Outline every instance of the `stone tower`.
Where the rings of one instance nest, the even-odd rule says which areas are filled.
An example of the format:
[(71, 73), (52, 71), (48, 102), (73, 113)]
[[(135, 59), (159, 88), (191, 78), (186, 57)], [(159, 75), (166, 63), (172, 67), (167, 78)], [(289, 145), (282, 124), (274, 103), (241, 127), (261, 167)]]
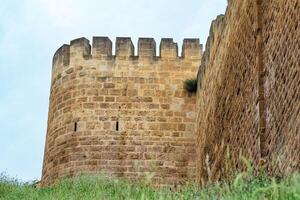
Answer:
[(53, 183), (63, 177), (77, 175), (83, 173), (95, 174), (104, 171), (113, 176), (126, 178), (134, 180), (148, 176), (152, 176), (152, 182), (159, 185), (167, 185), (180, 184), (187, 180), (193, 180), (195, 176), (195, 143), (196, 97), (185, 92), (183, 88), (183, 81), (189, 78), (195, 78), (202, 54), (202, 46), (197, 39), (187, 39), (183, 40), (182, 55), (178, 57), (178, 46), (172, 39), (161, 39), (159, 56), (156, 56), (156, 44), (153, 38), (140, 38), (138, 42), (138, 55), (134, 56), (134, 47), (130, 38), (117, 38), (114, 56), (112, 52), (112, 41), (106, 37), (94, 37), (92, 47), (87, 39), (81, 38), (71, 41), (70, 45), (64, 45), (58, 49), (53, 58), (51, 89), (46, 142), (42, 176), (42, 185), (46, 186)]

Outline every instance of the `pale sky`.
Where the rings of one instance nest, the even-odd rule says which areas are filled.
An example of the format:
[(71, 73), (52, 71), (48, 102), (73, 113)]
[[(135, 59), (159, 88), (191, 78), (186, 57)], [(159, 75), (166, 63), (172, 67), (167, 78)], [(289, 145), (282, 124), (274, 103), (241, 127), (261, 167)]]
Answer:
[(15, 177), (25, 181), (39, 179), (41, 175), (42, 164), (47, 124), (48, 103), (50, 84), (52, 55), (61, 45), (79, 37), (86, 37), (91, 41), (93, 36), (109, 36), (114, 44), (116, 36), (131, 37), (136, 47), (138, 37), (154, 37), (158, 47), (161, 38), (166, 37), (174, 38), (175, 42), (178, 42), (180, 50), (183, 38), (200, 38), (201, 43), (205, 45), (211, 22), (216, 16), (225, 12), (227, 0), (1, 0), (0, 5), (0, 109), (0, 173), (4, 172), (11, 177)]

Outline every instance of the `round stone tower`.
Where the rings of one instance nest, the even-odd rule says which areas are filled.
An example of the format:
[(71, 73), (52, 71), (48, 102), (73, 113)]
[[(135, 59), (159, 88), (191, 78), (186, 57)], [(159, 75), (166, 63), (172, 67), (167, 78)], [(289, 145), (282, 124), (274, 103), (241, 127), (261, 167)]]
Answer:
[(202, 47), (197, 39), (185, 39), (183, 43), (182, 55), (178, 57), (178, 46), (172, 39), (161, 39), (159, 56), (156, 56), (156, 42), (151, 38), (140, 38), (138, 42), (138, 55), (134, 56), (134, 47), (130, 38), (116, 38), (116, 53), (112, 56), (112, 42), (106, 37), (94, 37), (92, 48), (87, 39), (81, 38), (71, 41), (70, 45), (63, 45), (54, 55), (53, 62), (48, 124), (42, 175), (42, 185), (47, 186), (64, 177), (85, 174), (105, 172), (113, 176), (137, 180), (146, 176), (151, 177), (154, 184), (165, 185), (180, 184), (184, 182), (193, 180), (195, 176), (195, 124), (196, 114), (195, 96), (185, 92), (183, 88), (183, 81), (189, 78), (195, 78), (199, 66), (202, 53)]

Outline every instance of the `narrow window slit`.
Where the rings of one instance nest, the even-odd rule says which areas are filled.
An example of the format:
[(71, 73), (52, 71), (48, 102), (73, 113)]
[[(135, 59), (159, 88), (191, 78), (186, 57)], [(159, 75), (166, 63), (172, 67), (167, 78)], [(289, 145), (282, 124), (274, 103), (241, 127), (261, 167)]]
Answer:
[(78, 131), (77, 130), (77, 122), (75, 122), (74, 125), (74, 132)]
[(119, 131), (119, 121), (117, 121), (116, 124), (116, 131)]

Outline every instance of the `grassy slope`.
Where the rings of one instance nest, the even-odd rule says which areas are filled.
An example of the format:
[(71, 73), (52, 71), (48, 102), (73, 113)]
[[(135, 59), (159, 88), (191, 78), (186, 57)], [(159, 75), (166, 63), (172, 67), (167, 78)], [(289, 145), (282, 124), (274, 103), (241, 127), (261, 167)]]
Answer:
[(65, 180), (53, 187), (42, 189), (36, 189), (29, 184), (21, 184), (4, 176), (0, 176), (0, 199), (18, 200), (23, 199), (29, 200), (34, 199), (58, 200), (69, 199), (75, 200), (104, 199), (136, 199), (140, 200), (145, 199), (151, 199), (155, 200), (164, 199), (238, 199), (236, 200), (245, 199), (257, 199), (261, 200), (270, 199), (295, 200), (300, 200), (300, 174), (296, 174), (276, 182), (274, 178), (256, 178), (250, 177), (246, 174), (239, 174), (232, 183), (224, 184), (216, 184), (202, 189), (190, 187), (185, 188), (180, 191), (172, 191), (165, 189), (155, 190), (142, 184), (131, 184), (125, 181), (115, 179), (111, 180), (101, 177), (81, 177), (73, 179)]

